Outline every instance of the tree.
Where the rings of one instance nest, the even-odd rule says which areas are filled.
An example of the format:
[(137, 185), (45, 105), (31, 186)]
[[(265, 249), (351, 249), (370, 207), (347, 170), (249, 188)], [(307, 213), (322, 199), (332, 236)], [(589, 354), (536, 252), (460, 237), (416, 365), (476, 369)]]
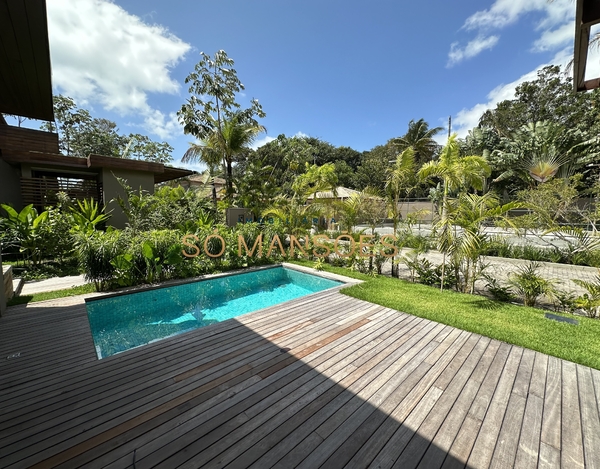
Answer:
[(233, 164), (235, 156), (245, 151), (255, 140), (258, 134), (264, 131), (264, 127), (248, 122), (242, 122), (239, 114), (233, 114), (231, 118), (225, 119), (222, 123), (220, 131), (216, 131), (212, 133), (204, 140), (199, 143), (191, 143), (189, 148), (182, 157), (182, 162), (196, 161), (199, 160), (205, 163), (209, 169), (209, 173), (213, 174), (218, 173), (217, 168), (222, 163), (227, 182), (227, 196), (230, 200), (233, 196)]
[(379, 145), (368, 151), (363, 153), (361, 163), (356, 172), (355, 179), (355, 188), (361, 190), (370, 187), (380, 192), (384, 191), (388, 170), (391, 166), (391, 162), (395, 160), (397, 155), (397, 149), (389, 142), (385, 145)]
[(411, 120), (408, 125), (408, 131), (401, 137), (392, 139), (392, 143), (400, 152), (410, 147), (413, 148), (415, 161), (419, 166), (431, 160), (439, 149), (439, 145), (435, 141), (433, 137), (444, 129), (441, 127), (429, 128), (429, 124), (422, 118), (417, 121)]
[(488, 235), (483, 231), (484, 223), (491, 221), (500, 221), (510, 226), (515, 227), (507, 215), (511, 209), (521, 208), (522, 204), (518, 202), (512, 202), (501, 206), (497, 196), (489, 192), (483, 195), (463, 193), (452, 203), (449, 209), (449, 216), (453, 224), (461, 228), (454, 233), (452, 244), (453, 263), (456, 270), (457, 286), (460, 291), (474, 293), (475, 283), (482, 273), (485, 267), (480, 261), (481, 255), (488, 241)]
[(450, 216), (449, 197), (450, 192), (458, 191), (467, 188), (482, 189), (485, 178), (489, 176), (491, 169), (485, 158), (478, 156), (459, 156), (459, 146), (454, 133), (449, 139), (440, 154), (439, 160), (426, 163), (421, 167), (417, 174), (420, 179), (438, 178), (442, 179), (443, 185), (442, 212), (441, 217), (437, 225), (438, 231), (438, 248), (443, 254), (441, 287), (443, 290), (444, 280), (446, 255), (452, 251), (452, 220)]
[(53, 98), (56, 124), (49, 122), (43, 123), (40, 127), (44, 130), (58, 133), (60, 151), (68, 156), (81, 157), (86, 157), (90, 154), (97, 154), (105, 156), (128, 158), (136, 157), (143, 160), (165, 163), (172, 161), (171, 155), (173, 148), (166, 142), (154, 142), (149, 137), (138, 134), (121, 135), (116, 123), (107, 119), (92, 117), (89, 111), (77, 107), (75, 101), (69, 97), (58, 95)]
[(121, 155), (122, 158), (141, 159), (148, 161), (165, 164), (170, 162), (174, 159), (172, 157), (173, 147), (165, 141), (160, 143), (152, 141), (149, 137), (139, 134), (129, 134), (127, 144)]
[[(254, 129), (253, 132), (264, 131), (263, 127), (256, 121), (255, 117), (262, 118), (266, 116), (258, 100), (252, 99), (250, 107), (242, 110), (240, 105), (235, 100), (236, 94), (245, 89), (233, 67), (234, 61), (228, 57), (225, 51), (219, 50), (213, 58), (201, 51), (201, 59), (196, 65), (194, 71), (185, 79), (185, 83), (190, 84), (189, 91), (191, 95), (178, 112), (179, 121), (184, 125), (184, 133), (193, 135), (201, 142), (199, 147), (208, 147), (208, 156), (202, 157), (214, 162), (218, 154), (225, 169), (227, 185), (227, 194), (230, 199), (233, 195), (233, 157), (240, 147), (238, 138), (242, 140), (249, 134), (249, 129)], [(186, 153), (188, 161), (200, 157), (203, 151)]]
[(521, 83), (515, 90), (515, 99), (507, 100), (498, 103), (495, 109), (487, 111), (480, 118), (479, 127), (491, 127), (499, 136), (508, 137), (524, 125), (541, 121), (548, 121), (568, 129), (574, 128), (588, 129), (597, 123), (599, 114), (598, 105), (600, 90), (596, 90), (586, 93), (573, 93), (571, 80), (561, 70), (560, 66), (547, 66), (538, 71), (536, 80)]
[(264, 162), (259, 160), (252, 160), (245, 168), (245, 170), (236, 177), (236, 183), (237, 191), (235, 201), (240, 206), (247, 208), (253, 213), (255, 220), (260, 218), (261, 214), (272, 202), (280, 192), (280, 188), (272, 174), (273, 170), (272, 166), (264, 164)]
[[(582, 154), (587, 151), (581, 141), (584, 137), (578, 129), (565, 129), (560, 125), (547, 121), (525, 124), (517, 131), (513, 133), (510, 139), (502, 138), (502, 149), (495, 150), (489, 157), (490, 162), (500, 174), (492, 181), (496, 183), (508, 180), (513, 187), (526, 187), (533, 188), (536, 183), (544, 183), (556, 175), (562, 167), (564, 171), (560, 176), (568, 177), (573, 172), (582, 167), (587, 160), (582, 159)], [(520, 179), (522, 186), (516, 184)]]

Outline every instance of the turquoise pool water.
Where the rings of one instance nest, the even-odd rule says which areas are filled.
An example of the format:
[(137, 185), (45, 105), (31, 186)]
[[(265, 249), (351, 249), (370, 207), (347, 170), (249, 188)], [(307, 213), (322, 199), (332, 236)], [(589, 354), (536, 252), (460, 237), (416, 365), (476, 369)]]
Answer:
[(277, 267), (202, 281), (95, 300), (88, 300), (86, 304), (91, 331), (99, 358), (103, 358), (123, 351), (183, 332), (202, 327), (293, 299), (340, 285), (339, 282), (281, 267)]

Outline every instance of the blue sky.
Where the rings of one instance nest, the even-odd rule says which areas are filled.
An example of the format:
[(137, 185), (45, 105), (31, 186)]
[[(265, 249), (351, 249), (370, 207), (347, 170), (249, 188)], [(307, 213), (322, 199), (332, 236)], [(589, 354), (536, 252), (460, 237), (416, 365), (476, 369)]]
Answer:
[[(449, 114), (453, 116), (453, 128), (461, 135), (474, 126), (482, 112), (500, 100), (511, 98), (516, 84), (535, 77), (536, 70), (549, 63), (564, 64), (572, 53), (575, 3), (569, 0), (465, 0), (452, 2), (437, 0), (406, 1), (306, 0), (299, 2), (283, 0), (223, 0), (218, 2), (171, 0), (47, 0), (54, 91), (73, 97), (80, 106), (90, 109), (93, 115), (117, 121), (121, 133), (140, 132), (160, 141), (166, 140), (175, 148), (174, 157), (177, 162), (193, 138), (184, 134), (175, 114), (189, 94), (184, 79), (198, 61), (200, 50), (211, 54), (222, 48), (235, 60), (235, 68), (247, 91), (237, 99), (245, 107), (253, 97), (260, 101), (268, 116), (262, 121), (269, 131), (260, 137), (263, 143), (281, 134), (316, 136), (336, 146), (346, 145), (362, 152), (404, 133), (410, 119), (424, 118), (433, 126), (446, 126)], [(597, 52), (590, 57), (590, 74), (599, 71)]]

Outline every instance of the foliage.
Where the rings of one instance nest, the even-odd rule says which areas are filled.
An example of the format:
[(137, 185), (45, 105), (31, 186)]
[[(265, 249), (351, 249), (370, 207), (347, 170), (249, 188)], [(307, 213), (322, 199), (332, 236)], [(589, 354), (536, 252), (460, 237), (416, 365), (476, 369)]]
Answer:
[(486, 281), (486, 290), (492, 295), (494, 299), (504, 302), (508, 302), (514, 300), (514, 296), (509, 286), (501, 284), (497, 278), (491, 275), (483, 273), (483, 277)]
[(364, 189), (368, 187), (378, 191), (384, 191), (387, 178), (387, 172), (391, 165), (390, 161), (395, 161), (399, 150), (389, 141), (386, 145), (380, 145), (375, 147), (367, 152), (363, 153), (360, 166), (357, 168), (355, 176), (355, 187), (360, 190)]
[(68, 156), (86, 157), (90, 154), (126, 158), (134, 157), (150, 161), (165, 163), (172, 161), (171, 155), (173, 148), (166, 142), (154, 142), (149, 137), (138, 134), (120, 135), (116, 123), (106, 119), (92, 117), (89, 110), (78, 108), (74, 100), (69, 97), (58, 95), (53, 98), (56, 125), (50, 122), (42, 124), (41, 129), (49, 131), (57, 131), (59, 138), (59, 150)]
[(121, 253), (122, 248), (121, 243), (121, 232), (114, 230), (106, 232), (94, 232), (89, 235), (83, 233), (79, 233), (75, 235), (78, 247), (77, 254), (80, 266), (85, 275), (86, 280), (93, 283), (98, 291), (103, 291), (109, 288), (115, 275), (115, 269), (112, 260), (118, 257)]
[(517, 194), (518, 198), (528, 210), (527, 214), (517, 217), (514, 221), (516, 226), (527, 229), (540, 229), (544, 230), (557, 229), (560, 224), (567, 224), (578, 223), (581, 219), (577, 208), (578, 188), (580, 179), (577, 175), (569, 179), (555, 179), (528, 190), (521, 191)]
[(589, 128), (596, 122), (598, 114), (597, 103), (599, 92), (595, 90), (587, 93), (573, 93), (571, 79), (561, 71), (560, 66), (547, 66), (538, 71), (536, 79), (522, 83), (515, 88), (515, 99), (499, 102), (495, 109), (487, 111), (482, 115), (479, 124), (493, 129), (500, 136), (508, 137), (523, 125), (540, 121), (549, 121), (567, 128)]
[(255, 220), (259, 219), (262, 213), (271, 203), (279, 193), (280, 189), (273, 174), (273, 167), (258, 160), (253, 160), (246, 168), (244, 172), (236, 178), (236, 184), (237, 190), (234, 201), (237, 205), (248, 209), (253, 213)]
[(508, 180), (512, 187), (519, 187), (515, 180), (520, 180), (520, 187), (534, 188), (537, 183), (548, 182), (553, 176), (567, 177), (580, 169), (585, 161), (582, 157), (581, 153), (584, 149), (581, 144), (586, 136), (577, 129), (565, 129), (558, 125), (548, 121), (526, 123), (508, 138), (502, 138), (500, 144), (488, 157), (498, 175), (492, 182), (497, 183)]
[(583, 310), (589, 318), (595, 318), (600, 317), (599, 313), (600, 307), (600, 274), (597, 274), (594, 281), (585, 281), (578, 279), (572, 279), (573, 282), (587, 290), (588, 293), (581, 295), (574, 300), (575, 306)]
[(196, 65), (194, 70), (185, 78), (185, 83), (190, 85), (189, 89), (190, 97), (178, 112), (179, 121), (184, 125), (184, 133), (192, 135), (201, 141), (200, 145), (192, 146), (192, 151), (186, 154), (185, 159), (196, 158), (202, 155), (202, 159), (209, 163), (209, 167), (217, 161), (222, 161), (226, 174), (228, 199), (233, 196), (233, 157), (251, 143), (254, 137), (265, 129), (256, 121), (255, 116), (263, 119), (266, 115), (257, 99), (252, 99), (250, 107), (242, 110), (240, 105), (236, 101), (236, 94), (245, 89), (233, 67), (234, 61), (228, 57), (225, 51), (221, 50), (215, 53), (214, 58), (201, 51), (201, 59)]
[(273, 201), (273, 203), (261, 213), (263, 218), (275, 217), (280, 220), (286, 234), (297, 236), (306, 235), (313, 225), (313, 219), (318, 219), (321, 215), (321, 207), (318, 203), (306, 204), (293, 197), (291, 198), (280, 196)]
[(208, 200), (199, 193), (192, 190), (186, 191), (180, 186), (174, 187), (164, 186), (156, 190), (154, 194), (150, 194), (144, 191), (134, 191), (124, 180), (118, 179), (125, 192), (125, 197), (118, 196), (116, 200), (127, 217), (129, 228), (135, 232), (153, 229), (170, 229), (210, 224), (214, 222), (216, 214), (213, 207)]
[(526, 306), (534, 307), (538, 298), (543, 295), (551, 296), (554, 291), (554, 286), (552, 282), (544, 278), (537, 273), (541, 265), (536, 262), (529, 262), (528, 264), (518, 267), (517, 272), (513, 272), (509, 275), (508, 284), (514, 290), (516, 294), (520, 296)]
[(456, 269), (457, 286), (460, 291), (474, 293), (475, 282), (481, 277), (486, 267), (481, 258), (488, 240), (488, 236), (483, 229), (488, 222), (502, 221), (507, 224), (512, 225), (511, 220), (506, 216), (510, 211), (521, 206), (516, 202), (501, 205), (497, 196), (492, 193), (482, 195), (462, 193), (458, 199), (450, 204), (450, 211), (449, 218), (452, 224), (461, 228), (458, 230), (454, 230), (451, 249), (453, 263)]
[(409, 121), (407, 133), (400, 137), (391, 140), (393, 145), (401, 152), (411, 148), (414, 153), (414, 161), (420, 166), (425, 163), (431, 161), (439, 150), (440, 146), (436, 142), (433, 137), (443, 131), (443, 127), (437, 127), (430, 129), (428, 123), (422, 118), (417, 121), (413, 120)]
[(449, 204), (449, 193), (470, 188), (482, 189), (485, 178), (490, 175), (490, 168), (485, 158), (478, 156), (460, 156), (458, 143), (455, 134), (449, 138), (448, 142), (441, 151), (439, 160), (425, 163), (418, 172), (418, 176), (423, 180), (434, 178), (440, 178), (443, 182), (442, 212), (439, 220), (435, 226), (438, 237), (438, 249), (443, 253), (441, 287), (445, 284), (444, 280), (446, 260), (446, 256), (453, 253), (456, 248), (453, 233), (453, 221)]
[(99, 225), (105, 223), (110, 217), (110, 215), (103, 213), (103, 209), (101, 210), (97, 202), (92, 199), (85, 199), (82, 201), (77, 199), (77, 207), (71, 207), (71, 214), (73, 222), (72, 230), (76, 232), (80, 232), (85, 234), (89, 234), (97, 229)]
[(9, 233), (7, 238), (13, 240), (13, 242), (19, 246), (21, 252), (35, 265), (39, 264), (42, 258), (43, 232), (44, 225), (48, 220), (48, 212), (45, 211), (39, 214), (32, 204), (26, 206), (19, 212), (10, 206), (5, 204), (0, 205), (8, 215), (4, 218), (0, 219), (1, 223)]

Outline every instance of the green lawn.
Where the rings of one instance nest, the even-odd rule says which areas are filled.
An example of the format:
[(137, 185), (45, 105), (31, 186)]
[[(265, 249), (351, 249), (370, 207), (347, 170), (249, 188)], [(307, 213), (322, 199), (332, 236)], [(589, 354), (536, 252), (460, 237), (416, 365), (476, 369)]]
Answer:
[[(341, 268), (325, 265), (324, 270), (334, 273), (363, 280), (366, 282), (343, 289), (342, 293), (350, 296), (472, 332), (595, 368), (600, 370), (600, 320), (576, 316), (580, 324), (576, 326), (546, 319), (544, 310), (493, 301), (481, 296), (464, 294), (451, 291), (442, 292), (436, 288), (382, 276), (372, 277)], [(297, 262), (298, 264), (311, 267), (313, 262)]]
[(74, 287), (67, 289), (39, 293), (31, 295), (16, 296), (7, 302), (7, 306), (12, 306), (22, 304), (66, 297), (96, 292), (95, 284), (87, 284), (80, 286)]

